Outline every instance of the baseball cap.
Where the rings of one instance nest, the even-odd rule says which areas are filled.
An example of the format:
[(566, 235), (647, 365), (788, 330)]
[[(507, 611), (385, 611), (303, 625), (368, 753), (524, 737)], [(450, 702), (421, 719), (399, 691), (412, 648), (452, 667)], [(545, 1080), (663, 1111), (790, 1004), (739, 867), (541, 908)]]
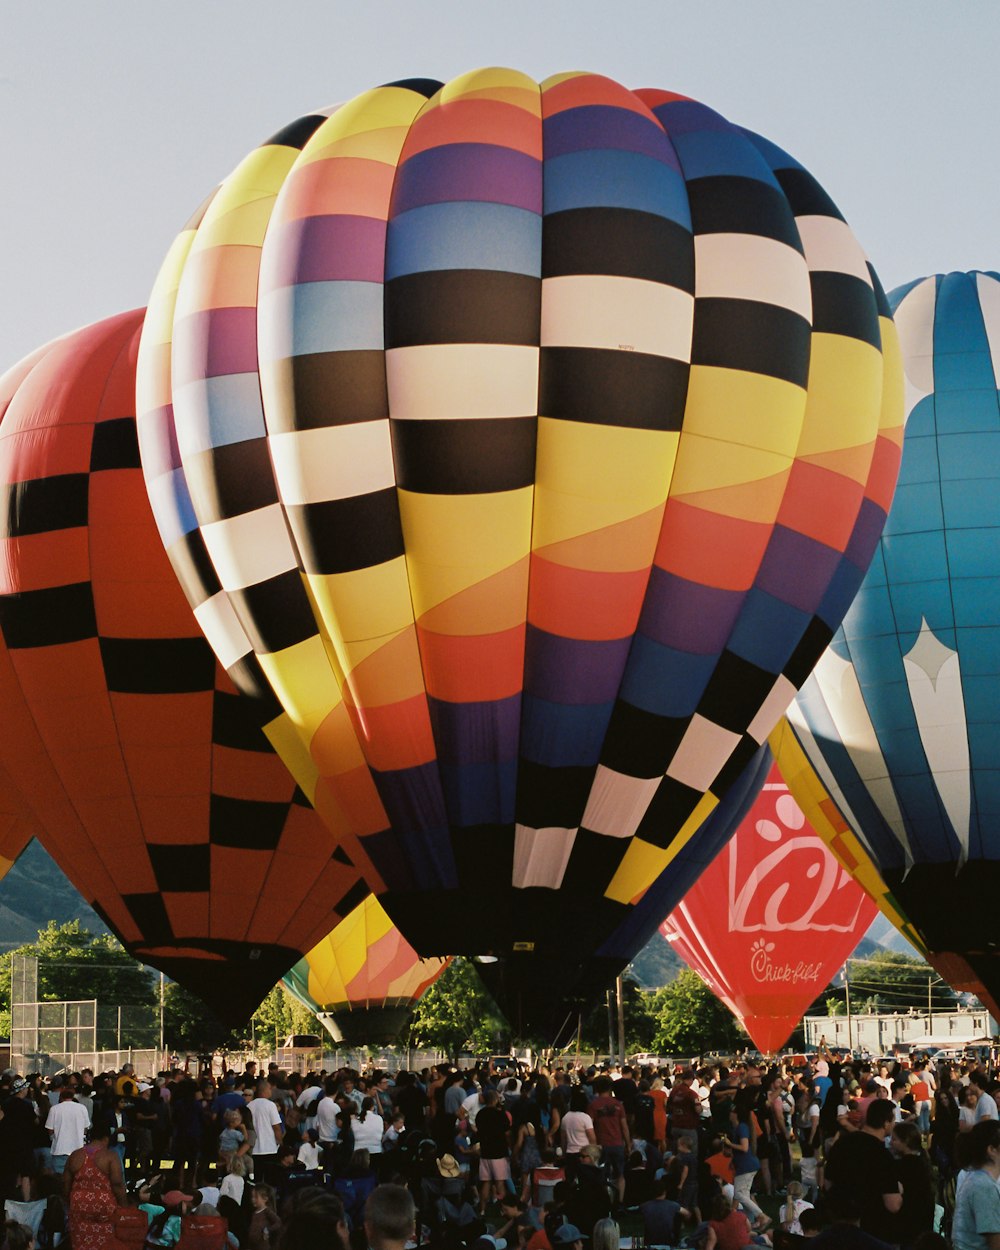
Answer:
[(575, 1225), (566, 1223), (557, 1228), (551, 1238), (553, 1243), (559, 1245), (568, 1245), (580, 1240), (584, 1240), (584, 1236), (581, 1232)]
[(23, 1077), (16, 1077), (11, 1085), (11, 1090), (13, 1093), (17, 1093), (26, 1088), (27, 1088), (28, 1084), (27, 1080)]
[(165, 1192), (162, 1196), (163, 1203), (167, 1208), (177, 1206), (184, 1202), (189, 1202), (193, 1201), (193, 1195), (187, 1194), (177, 1189)]
[(473, 1250), (506, 1250), (507, 1242), (504, 1238), (497, 1238), (488, 1234), (479, 1237), (473, 1244)]

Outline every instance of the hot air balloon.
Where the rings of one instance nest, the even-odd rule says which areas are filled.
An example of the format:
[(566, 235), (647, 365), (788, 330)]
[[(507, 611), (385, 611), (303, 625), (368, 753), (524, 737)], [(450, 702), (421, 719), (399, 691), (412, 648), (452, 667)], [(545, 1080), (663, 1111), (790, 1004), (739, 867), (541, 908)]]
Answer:
[(516, 71), (490, 68), (445, 84), (413, 79), (373, 89), (330, 113), (302, 118), (245, 159), (173, 247), (155, 287), (139, 373), (139, 425), (145, 472), (163, 536), (196, 610), (224, 666), (263, 674), (288, 717), (274, 743), (402, 931), (420, 954), (489, 954), (505, 958), (512, 983), (530, 987), (550, 967), (569, 988), (651, 885), (666, 873), (752, 759), (834, 632), (864, 572), (895, 478), (901, 384), (890, 319), (877, 281), (843, 218), (818, 182), (778, 148), (675, 92), (631, 91), (597, 74), (561, 74), (539, 85)]
[(112, 317), (57, 341), (0, 381), (0, 472), (8, 502), (0, 522), (5, 557), (0, 595), (0, 760), (32, 812), (43, 845), (133, 954), (194, 990), (226, 1021), (241, 1023), (280, 976), (365, 897), (367, 889), (262, 734), (257, 707), (234, 689), (204, 639), (163, 553), (140, 473), (134, 414), (135, 359), (143, 311)]
[(892, 292), (905, 370), (908, 414), (898, 495), (869, 573), (835, 640), (788, 716), (810, 761), (943, 975), (959, 987), (974, 986), (994, 1002), (1000, 997), (1000, 940), (993, 917), (1000, 866), (1000, 840), (995, 833), (1000, 812), (1000, 605), (997, 594), (1000, 541), (1000, 437), (997, 396), (1000, 373), (1000, 275), (980, 272), (935, 275)]
[(876, 905), (839, 862), (808, 822), (777, 767), (772, 766), (762, 791), (731, 840), (662, 924), (662, 933), (738, 1019), (762, 1052), (772, 1053), (785, 1044), (807, 1008), (824, 989), (864, 935), (876, 913)]
[(290, 992), (321, 1020), (337, 1044), (391, 1044), (397, 1042), (415, 1004), (446, 967), (448, 959), (421, 959), (397, 930), (376, 899), (371, 894), (284, 976), (284, 983)]

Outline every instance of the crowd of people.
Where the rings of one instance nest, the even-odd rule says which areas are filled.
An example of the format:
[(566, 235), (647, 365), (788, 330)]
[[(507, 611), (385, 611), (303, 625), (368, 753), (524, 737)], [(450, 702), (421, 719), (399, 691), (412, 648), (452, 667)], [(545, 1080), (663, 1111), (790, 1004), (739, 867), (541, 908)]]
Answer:
[(0, 1183), (7, 1208), (2, 1250), (171, 1250), (397, 1250), (425, 1244), (446, 1250), (616, 1250), (622, 1245), (737, 1250), (750, 1246), (847, 1250), (1000, 1249), (1000, 1087), (975, 1060), (956, 1066), (872, 1062), (823, 1049), (807, 1061), (717, 1063), (703, 1068), (558, 1064), (530, 1069), (513, 1061), (410, 1071), (258, 1072), (255, 1062), (217, 1077), (173, 1069), (141, 1080), (128, 1063), (117, 1073), (64, 1073), (50, 1079), (8, 1071), (0, 1078)]

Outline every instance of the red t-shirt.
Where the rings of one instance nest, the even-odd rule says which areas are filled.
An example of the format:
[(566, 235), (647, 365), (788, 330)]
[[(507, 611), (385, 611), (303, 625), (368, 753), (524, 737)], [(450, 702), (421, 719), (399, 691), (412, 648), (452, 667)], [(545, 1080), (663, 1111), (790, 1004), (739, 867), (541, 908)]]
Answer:
[(699, 1123), (701, 1110), (701, 1102), (697, 1095), (686, 1085), (678, 1084), (671, 1089), (667, 1098), (667, 1111), (670, 1118), (670, 1124), (673, 1129), (696, 1129)]
[(749, 1221), (742, 1211), (734, 1209), (723, 1221), (712, 1220), (708, 1223), (715, 1232), (717, 1240), (717, 1250), (742, 1250), (751, 1243), (752, 1236)]
[(599, 1095), (590, 1101), (587, 1111), (593, 1121), (596, 1140), (602, 1146), (623, 1147), (625, 1143), (626, 1116), (622, 1103), (610, 1095)]

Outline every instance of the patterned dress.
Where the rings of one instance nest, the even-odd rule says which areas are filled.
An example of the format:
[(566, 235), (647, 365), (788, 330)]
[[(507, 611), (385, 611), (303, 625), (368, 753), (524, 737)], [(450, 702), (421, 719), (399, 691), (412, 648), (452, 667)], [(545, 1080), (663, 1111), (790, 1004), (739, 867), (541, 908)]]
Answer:
[(69, 1230), (73, 1250), (108, 1250), (113, 1240), (114, 1220), (117, 1204), (108, 1176), (97, 1167), (94, 1158), (103, 1148), (98, 1146), (86, 1146), (84, 1162), (74, 1177), (70, 1197)]

